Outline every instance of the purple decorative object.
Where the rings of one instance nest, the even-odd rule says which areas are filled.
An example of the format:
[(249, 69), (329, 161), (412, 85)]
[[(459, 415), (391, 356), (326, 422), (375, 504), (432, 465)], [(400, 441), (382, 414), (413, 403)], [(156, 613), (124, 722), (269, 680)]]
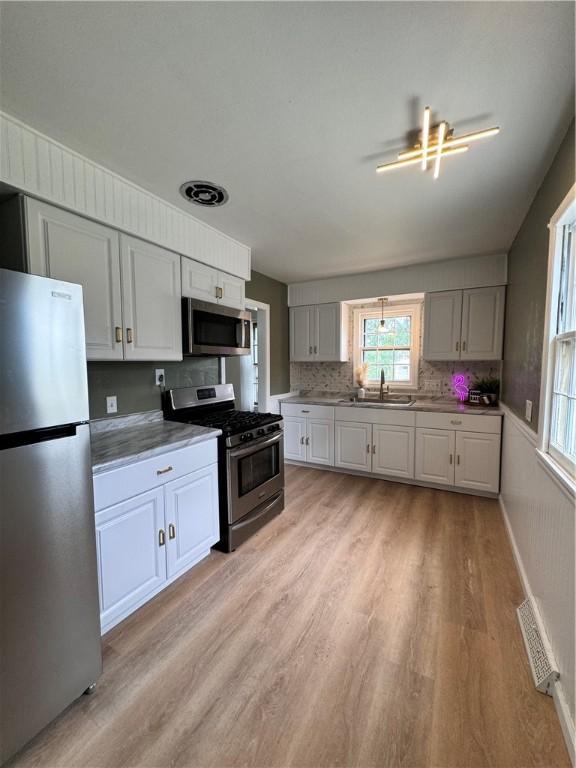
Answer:
[(465, 402), (468, 398), (469, 393), (469, 389), (467, 385), (467, 377), (463, 374), (454, 374), (452, 377), (452, 383), (454, 391), (456, 395), (461, 402)]

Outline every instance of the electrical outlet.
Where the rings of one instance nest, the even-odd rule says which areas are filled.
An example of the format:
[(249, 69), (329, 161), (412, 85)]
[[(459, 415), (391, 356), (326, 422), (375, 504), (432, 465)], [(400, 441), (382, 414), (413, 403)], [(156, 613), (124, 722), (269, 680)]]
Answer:
[(106, 398), (107, 414), (117, 413), (117, 396), (107, 396)]
[(165, 383), (165, 374), (164, 369), (155, 369), (155, 382), (157, 386), (163, 386)]
[(533, 421), (532, 420), (532, 410), (533, 404), (531, 400), (526, 400), (525, 403), (525, 420), (529, 422)]

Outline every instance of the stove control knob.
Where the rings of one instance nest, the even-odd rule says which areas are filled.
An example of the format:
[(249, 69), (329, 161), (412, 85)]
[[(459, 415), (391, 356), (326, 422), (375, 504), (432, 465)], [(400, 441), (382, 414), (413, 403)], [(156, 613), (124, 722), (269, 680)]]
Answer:
[(279, 428), (280, 427), (276, 424), (274, 424), (268, 427), (268, 432), (273, 432), (278, 430)]
[(252, 433), (248, 432), (243, 434), (240, 436), (240, 441), (242, 442), (246, 442), (252, 439), (253, 437)]
[(266, 435), (265, 434), (265, 430), (261, 428), (260, 427), (257, 431), (257, 435), (260, 436)]

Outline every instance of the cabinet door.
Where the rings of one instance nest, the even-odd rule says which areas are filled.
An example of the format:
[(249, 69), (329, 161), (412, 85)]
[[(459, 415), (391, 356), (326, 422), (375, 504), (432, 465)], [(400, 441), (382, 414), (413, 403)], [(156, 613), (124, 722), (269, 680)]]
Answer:
[(164, 497), (162, 488), (158, 488), (103, 510), (96, 514), (96, 531), (101, 622), (104, 631), (144, 602), (147, 595), (157, 590), (166, 579), (166, 562), (165, 545), (161, 545), (159, 532), (164, 529)]
[(502, 353), (505, 290), (503, 286), (463, 290), (461, 345), (461, 359), (480, 360), (501, 360)]
[(500, 461), (500, 435), (471, 432), (456, 432), (456, 447), (455, 484), (460, 487), (497, 493), (499, 489)]
[(309, 462), (330, 466), (334, 466), (334, 421), (330, 419), (309, 418), (307, 420), (306, 459)]
[(409, 478), (414, 478), (414, 441), (415, 431), (413, 427), (381, 425), (373, 425), (373, 445), (372, 472)]
[(455, 435), (454, 431), (436, 429), (416, 428), (415, 478), (432, 483), (454, 485), (454, 463)]
[(83, 285), (84, 310), (87, 360), (116, 360), (124, 358), (121, 338), (122, 318), (120, 279), (119, 235), (115, 231), (86, 219), (32, 199), (27, 199), (28, 244), (30, 268), (32, 273)]
[(372, 425), (355, 422), (337, 422), (335, 424), (335, 466), (362, 471), (371, 471), (371, 463)]
[(221, 272), (220, 271), (218, 279), (222, 293), (222, 297), (218, 301), (218, 303), (232, 308), (245, 309), (245, 283), (243, 279)]
[(122, 234), (121, 241), (122, 292), (125, 329), (124, 338), (125, 360), (182, 360), (180, 255)]
[(313, 359), (314, 337), (315, 322), (314, 321), (315, 307), (302, 306), (290, 308), (290, 357), (291, 361), (309, 361)]
[(219, 540), (219, 518), (217, 464), (213, 464), (166, 484), (164, 488), (165, 498), (167, 544), (167, 574), (169, 578), (188, 569), (210, 552), (210, 547)]
[(284, 416), (283, 425), (284, 423), (284, 454), (285, 458), (297, 461), (306, 461), (306, 445), (305, 445), (307, 421), (306, 417)]
[(341, 331), (340, 324), (340, 303), (327, 304), (320, 305), (315, 308), (315, 336), (313, 340), (313, 354), (315, 359), (319, 361), (338, 361), (340, 358), (340, 335)]
[(182, 296), (198, 299), (212, 303), (217, 303), (218, 271), (212, 267), (200, 263), (186, 257), (182, 257), (181, 262), (182, 288)]
[(425, 318), (423, 346), (423, 358), (430, 360), (456, 360), (460, 358), (460, 347), (462, 304), (462, 290), (431, 293), (425, 294)]

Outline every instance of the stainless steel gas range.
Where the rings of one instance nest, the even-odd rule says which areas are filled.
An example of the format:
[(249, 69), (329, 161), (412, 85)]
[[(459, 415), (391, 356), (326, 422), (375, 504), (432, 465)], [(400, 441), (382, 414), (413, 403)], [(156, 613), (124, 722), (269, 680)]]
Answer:
[(204, 387), (191, 387), (168, 390), (163, 395), (164, 419), (221, 429), (223, 434), (219, 439), (220, 542), (216, 547), (229, 553), (284, 509), (284, 461), (282, 416), (275, 414), (234, 410), (234, 390), (231, 384)]

